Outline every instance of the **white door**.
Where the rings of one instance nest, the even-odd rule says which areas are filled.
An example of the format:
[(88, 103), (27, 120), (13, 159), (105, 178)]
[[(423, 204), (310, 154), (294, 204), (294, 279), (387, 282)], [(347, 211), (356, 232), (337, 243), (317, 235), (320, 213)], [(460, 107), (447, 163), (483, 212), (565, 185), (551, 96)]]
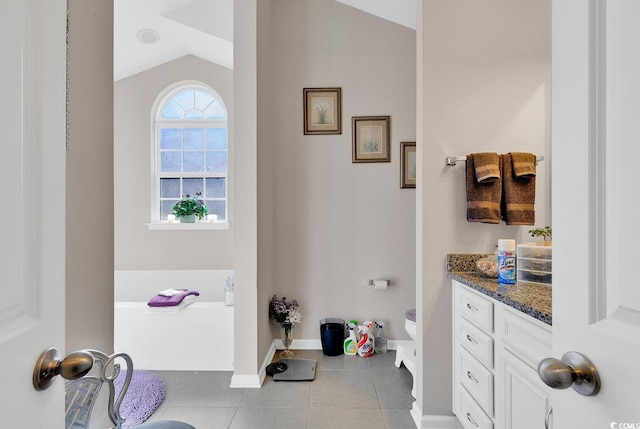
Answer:
[(553, 276), (553, 354), (558, 359), (567, 351), (577, 351), (588, 357), (600, 373), (602, 388), (596, 396), (583, 396), (571, 389), (554, 391), (552, 399), (554, 428), (602, 428), (627, 429), (640, 427), (640, 279), (638, 275), (640, 238), (640, 82), (640, 0), (553, 0), (552, 116), (553, 172)]
[(50, 389), (38, 393), (32, 386), (33, 368), (41, 352), (51, 347), (57, 347), (64, 352), (64, 309), (65, 105), (66, 0), (1, 0), (0, 5), (0, 271), (2, 285), (0, 299), (0, 367), (2, 371), (0, 386), (0, 420), (2, 428), (64, 428), (64, 380), (56, 380)]

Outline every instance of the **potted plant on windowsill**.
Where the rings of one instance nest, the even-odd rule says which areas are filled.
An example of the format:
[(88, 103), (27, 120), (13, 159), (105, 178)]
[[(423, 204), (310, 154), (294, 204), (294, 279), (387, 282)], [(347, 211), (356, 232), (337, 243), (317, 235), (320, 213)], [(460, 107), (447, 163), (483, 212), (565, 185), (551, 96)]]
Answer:
[(530, 235), (535, 238), (536, 237), (542, 237), (543, 239), (542, 245), (547, 246), (551, 246), (552, 244), (552, 231), (551, 227), (547, 226), (543, 227), (545, 228), (537, 228), (530, 230), (529, 231)]
[(194, 197), (188, 194), (183, 195), (181, 200), (173, 206), (172, 211), (176, 218), (180, 219), (180, 223), (195, 223), (196, 216), (201, 221), (207, 214), (207, 209), (203, 200), (199, 198), (201, 196), (201, 192), (196, 192)]

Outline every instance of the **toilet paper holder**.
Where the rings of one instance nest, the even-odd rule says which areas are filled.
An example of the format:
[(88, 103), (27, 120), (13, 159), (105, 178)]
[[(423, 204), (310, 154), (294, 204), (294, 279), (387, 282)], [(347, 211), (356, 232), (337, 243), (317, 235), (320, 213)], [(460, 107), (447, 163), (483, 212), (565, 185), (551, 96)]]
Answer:
[(375, 289), (386, 289), (390, 284), (390, 280), (378, 279), (380, 280), (368, 280), (367, 285), (372, 287)]

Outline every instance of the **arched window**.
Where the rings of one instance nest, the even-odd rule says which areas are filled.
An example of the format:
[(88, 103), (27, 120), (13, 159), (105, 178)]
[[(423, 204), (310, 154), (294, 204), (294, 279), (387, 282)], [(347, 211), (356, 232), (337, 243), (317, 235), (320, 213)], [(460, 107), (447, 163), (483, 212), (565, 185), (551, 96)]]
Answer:
[(203, 84), (197, 83), (188, 83), (179, 86), (169, 91), (158, 105), (155, 117), (155, 156), (155, 181), (156, 197), (154, 207), (155, 219), (166, 220), (174, 205), (186, 194), (193, 195), (200, 191), (210, 214), (216, 214), (219, 221), (227, 221), (228, 136), (227, 121), (227, 111), (222, 100), (214, 90)]

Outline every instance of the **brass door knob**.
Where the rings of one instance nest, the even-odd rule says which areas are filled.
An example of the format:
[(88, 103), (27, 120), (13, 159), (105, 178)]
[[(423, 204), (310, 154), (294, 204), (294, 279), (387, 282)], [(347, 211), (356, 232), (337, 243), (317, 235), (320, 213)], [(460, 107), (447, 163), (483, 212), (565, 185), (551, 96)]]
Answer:
[(88, 373), (93, 366), (94, 358), (90, 352), (82, 350), (71, 353), (62, 359), (59, 350), (55, 348), (50, 348), (41, 354), (34, 368), (33, 377), (33, 385), (35, 389), (39, 391), (46, 390), (51, 384), (55, 376), (60, 375), (65, 379), (70, 380), (74, 380), (82, 377)]

